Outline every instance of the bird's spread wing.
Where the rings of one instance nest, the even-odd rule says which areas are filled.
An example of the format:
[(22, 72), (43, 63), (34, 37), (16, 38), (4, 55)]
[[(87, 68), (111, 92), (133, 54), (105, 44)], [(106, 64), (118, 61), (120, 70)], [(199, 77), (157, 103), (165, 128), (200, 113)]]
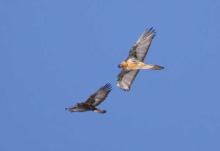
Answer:
[[(151, 29), (146, 29), (142, 34), (137, 41), (130, 50), (129, 53), (129, 55), (127, 59), (132, 59), (134, 58), (140, 61), (144, 61), (144, 59), (147, 53), (153, 39), (155, 35), (155, 32), (153, 28), (149, 28)], [(131, 86), (139, 71), (140, 70), (135, 70), (127, 71), (123, 69), (121, 69), (123, 70), (119, 73), (117, 82), (117, 86), (124, 90), (129, 91)]]
[(147, 53), (153, 39), (155, 35), (155, 32), (153, 28), (149, 28), (151, 29), (146, 29), (142, 34), (137, 41), (130, 50), (129, 53), (128, 59), (129, 58), (135, 58), (139, 60), (140, 61), (144, 61), (144, 59)]
[(85, 103), (90, 104), (94, 106), (97, 106), (98, 105), (105, 100), (105, 99), (108, 95), (109, 93), (112, 89), (112, 88), (111, 84), (107, 83), (107, 84), (101, 87), (98, 91), (91, 95)]
[(117, 86), (126, 91), (129, 91), (132, 84), (139, 71), (140, 70), (132, 70), (130, 71), (122, 69), (123, 70), (119, 73), (117, 81)]

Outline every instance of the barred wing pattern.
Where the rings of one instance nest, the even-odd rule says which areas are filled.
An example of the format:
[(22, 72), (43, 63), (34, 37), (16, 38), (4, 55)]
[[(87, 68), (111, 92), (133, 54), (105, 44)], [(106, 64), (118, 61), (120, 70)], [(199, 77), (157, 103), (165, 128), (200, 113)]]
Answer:
[[(139, 60), (140, 61), (144, 61), (146, 55), (153, 39), (155, 35), (155, 32), (153, 28), (150, 28), (145, 30), (137, 41), (134, 45), (129, 52), (129, 55), (127, 59), (131, 58), (135, 58)], [(121, 69), (123, 70), (119, 73), (117, 81), (117, 86), (126, 91), (129, 91), (131, 86), (137, 75), (139, 71), (140, 70), (127, 71), (123, 69)]]
[(128, 59), (131, 58), (135, 58), (139, 60), (140, 61), (144, 61), (146, 55), (153, 39), (155, 35), (155, 30), (152, 28), (148, 29), (146, 29), (142, 34), (135, 44), (133, 46), (129, 52), (129, 55)]
[(117, 86), (126, 91), (129, 91), (132, 84), (139, 71), (140, 70), (134, 70), (130, 71), (122, 69), (122, 70), (118, 76), (117, 85)]
[(110, 83), (107, 83), (107, 84), (103, 86), (88, 98), (88, 100), (84, 103), (92, 105), (93, 106), (97, 106), (105, 100), (109, 93), (112, 89), (112, 87)]

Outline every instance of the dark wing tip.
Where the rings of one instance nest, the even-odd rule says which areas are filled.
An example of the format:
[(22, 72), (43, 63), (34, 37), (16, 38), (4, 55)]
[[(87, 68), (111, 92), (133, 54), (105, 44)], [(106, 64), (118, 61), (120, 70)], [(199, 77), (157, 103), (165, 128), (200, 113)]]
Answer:
[(154, 28), (152, 27), (148, 28), (146, 28), (144, 33), (143, 37), (148, 37), (150, 35), (154, 35), (151, 37), (153, 37), (153, 39), (156, 34), (156, 32)]
[(155, 29), (152, 27), (148, 28), (146, 28), (146, 31), (153, 33), (156, 33)]
[(110, 83), (108, 83), (106, 84), (101, 88), (108, 92), (110, 92), (112, 89), (112, 87)]

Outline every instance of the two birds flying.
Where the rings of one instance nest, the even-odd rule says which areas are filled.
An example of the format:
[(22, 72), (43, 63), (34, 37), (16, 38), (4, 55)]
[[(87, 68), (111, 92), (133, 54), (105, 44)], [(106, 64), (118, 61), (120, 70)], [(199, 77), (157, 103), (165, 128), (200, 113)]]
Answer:
[[(145, 30), (130, 50), (128, 58), (120, 63), (118, 67), (122, 69), (118, 76), (117, 81), (117, 86), (123, 90), (128, 91), (130, 90), (131, 86), (137, 75), (139, 71), (140, 70), (145, 69), (156, 70), (160, 70), (164, 68), (164, 67), (158, 65), (150, 64), (145, 64), (144, 61), (146, 55), (153, 39), (155, 35), (155, 30), (152, 28)], [(112, 89), (111, 85), (108, 82), (107, 84), (103, 86), (99, 89), (86, 100), (86, 101), (82, 103), (78, 103), (71, 107), (65, 109), (71, 112), (77, 112), (92, 111), (100, 113), (106, 113), (106, 111), (101, 109), (98, 109), (97, 106), (103, 102), (106, 98)]]

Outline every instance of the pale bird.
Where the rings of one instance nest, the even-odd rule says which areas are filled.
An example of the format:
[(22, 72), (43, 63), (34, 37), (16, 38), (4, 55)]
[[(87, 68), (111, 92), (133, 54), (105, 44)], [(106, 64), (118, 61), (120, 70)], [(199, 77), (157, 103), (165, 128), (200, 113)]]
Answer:
[(128, 91), (130, 90), (132, 84), (140, 69), (159, 70), (163, 69), (164, 67), (158, 65), (150, 64), (145, 64), (144, 61), (146, 55), (153, 39), (155, 35), (155, 32), (153, 28), (149, 28), (151, 29), (146, 29), (142, 34), (137, 41), (133, 46), (129, 52), (129, 55), (127, 59), (123, 61), (122, 62), (118, 67), (123, 69), (122, 70), (120, 73), (119, 73), (117, 81), (117, 86), (122, 89)]

